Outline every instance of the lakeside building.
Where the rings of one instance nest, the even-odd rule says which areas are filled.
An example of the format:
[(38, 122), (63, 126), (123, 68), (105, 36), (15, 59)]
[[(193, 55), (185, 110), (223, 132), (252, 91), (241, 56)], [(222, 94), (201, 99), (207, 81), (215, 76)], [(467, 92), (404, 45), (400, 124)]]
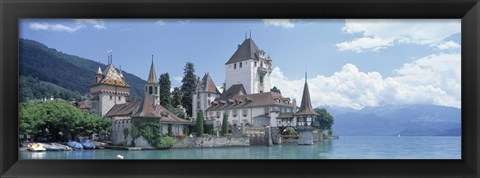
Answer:
[[(137, 128), (132, 124), (137, 119), (158, 119), (161, 125), (161, 134), (164, 135), (168, 133), (168, 127), (172, 126), (172, 133), (175, 135), (183, 134), (183, 126), (191, 123), (190, 121), (183, 119), (177, 117), (174, 113), (170, 113), (167, 109), (160, 105), (160, 85), (157, 80), (152, 55), (152, 61), (147, 82), (145, 84), (145, 94), (143, 100), (139, 101), (136, 96), (132, 102), (128, 100), (130, 93), (130, 87), (125, 81), (122, 73), (116, 69), (112, 63), (111, 55), (109, 55), (109, 64), (106, 68), (105, 72), (101, 72), (100, 66), (95, 78), (95, 83), (90, 87), (91, 95), (93, 96), (91, 108), (101, 116), (106, 116), (112, 119), (111, 136), (111, 140), (113, 144), (128, 143), (132, 142), (132, 137), (129, 133), (125, 141), (124, 133), (125, 127), (130, 131)], [(136, 146), (151, 148), (146, 140), (141, 136), (135, 140)]]
[[(264, 51), (259, 48), (251, 38), (245, 38), (245, 40), (240, 44), (235, 52), (225, 64), (226, 75), (223, 93), (220, 94), (213, 81), (207, 73), (198, 84), (193, 96), (192, 108), (195, 114), (198, 110), (202, 110), (207, 123), (212, 123), (214, 127), (219, 128), (223, 119), (223, 114), (227, 112), (229, 124), (234, 126), (247, 125), (256, 127), (269, 126), (276, 126), (277, 122), (276, 117), (285, 113), (296, 112), (296, 102), (287, 97), (283, 97), (280, 93), (270, 92), (270, 75), (272, 71), (272, 60), (270, 56), (266, 56)], [(196, 114), (192, 115), (196, 120)]]

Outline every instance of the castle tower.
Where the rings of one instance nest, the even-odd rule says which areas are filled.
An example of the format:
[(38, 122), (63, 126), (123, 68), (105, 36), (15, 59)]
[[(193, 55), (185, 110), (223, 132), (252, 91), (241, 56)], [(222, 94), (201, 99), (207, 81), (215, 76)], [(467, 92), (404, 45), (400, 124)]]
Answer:
[(153, 102), (155, 102), (151, 104), (156, 105), (158, 105), (160, 102), (160, 85), (156, 77), (156, 74), (153, 61), (153, 54), (152, 56), (152, 60), (150, 69), (147, 82), (145, 84), (145, 96), (152, 95), (153, 95)]
[(126, 103), (127, 98), (129, 97), (130, 85), (126, 83), (112, 63), (112, 55), (109, 51), (108, 60), (108, 64), (105, 70), (102, 72), (100, 67), (99, 67), (95, 77), (96, 77), (95, 81), (90, 87), (90, 93), (93, 97), (92, 102), (92, 107), (100, 116), (104, 116), (114, 105)]
[(195, 92), (193, 93), (192, 100), (192, 116), (195, 120), (196, 119), (197, 113), (198, 110), (202, 110), (204, 114), (204, 118), (209, 119), (214, 119), (207, 116), (205, 110), (209, 107), (210, 107), (212, 101), (213, 101), (221, 95), (220, 91), (217, 88), (213, 80), (207, 72), (202, 79), (197, 81)]
[(307, 80), (307, 75), (305, 72), (305, 81), (303, 93), (302, 98), (301, 105), (298, 111), (294, 114), (297, 120), (297, 130), (299, 133), (299, 138), (297, 142), (302, 145), (309, 145), (313, 144), (313, 126), (314, 120), (319, 114), (316, 113), (312, 107)]
[(272, 71), (272, 60), (269, 56), (265, 56), (265, 52), (257, 47), (254, 41), (250, 38), (246, 38), (241, 45), (238, 45), (238, 48), (229, 60), (225, 64), (226, 75), (225, 86), (225, 90), (228, 90), (232, 85), (241, 84), (243, 85), (248, 95), (249, 94), (261, 93), (270, 91), (270, 75)]

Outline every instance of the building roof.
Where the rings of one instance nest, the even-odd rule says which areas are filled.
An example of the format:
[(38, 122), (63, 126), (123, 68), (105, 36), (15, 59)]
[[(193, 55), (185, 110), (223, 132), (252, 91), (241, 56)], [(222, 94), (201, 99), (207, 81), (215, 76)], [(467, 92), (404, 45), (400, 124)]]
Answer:
[(92, 105), (92, 104), (91, 100), (84, 100), (78, 103), (78, 108), (81, 109), (90, 109)]
[(247, 94), (246, 90), (244, 89), (243, 84), (237, 84), (233, 85), (225, 91), (222, 94), (218, 99), (221, 100), (225, 100), (233, 98), (237, 96), (243, 95)]
[(312, 107), (311, 100), (309, 92), (308, 84), (305, 77), (305, 83), (302, 98), (301, 105), (298, 111), (298, 112), (295, 113), (295, 115), (319, 115), (314, 111)]
[(156, 74), (153, 62), (153, 57), (152, 55), (152, 60), (150, 69), (148, 78), (147, 83), (155, 84), (158, 83), (156, 76)]
[(243, 42), (238, 48), (232, 56), (226, 63), (227, 64), (238, 62), (249, 59), (259, 60), (259, 57), (258, 53), (260, 50), (251, 38), (248, 38), (243, 41)]
[[(114, 64), (109, 64), (103, 73), (103, 78), (98, 83), (110, 85), (125, 87), (130, 87), (130, 85), (125, 82), (124, 79), (116, 69), (113, 65)], [(94, 85), (97, 84), (96, 82)]]
[[(284, 98), (281, 94), (274, 92), (270, 92), (251, 94), (235, 94), (235, 92), (231, 92), (234, 93), (229, 97), (222, 95), (219, 99), (218, 97), (208, 109), (207, 107), (207, 111), (221, 110), (230, 109), (236, 109), (250, 107), (276, 106), (294, 107), (294, 104), (290, 100), (290, 98)], [(232, 89), (233, 85), (229, 90)], [(242, 85), (241, 88), (240, 89), (244, 87)], [(238, 92), (238, 87), (237, 90)]]
[(135, 100), (131, 103), (127, 103), (119, 104), (114, 105), (110, 111), (108, 111), (106, 115), (107, 117), (120, 116), (131, 116), (135, 110), (139, 108), (141, 102), (137, 101), (139, 100)]
[(293, 112), (290, 112), (286, 113), (281, 113), (275, 118), (278, 119), (290, 119), (294, 117), (294, 113)]
[(196, 87), (200, 87), (203, 91), (205, 91), (209, 93), (221, 94), (217, 87), (216, 86), (213, 80), (209, 74), (210, 73), (206, 73), (200, 82), (199, 80), (197, 84), (198, 86)]
[(184, 124), (188, 124), (191, 122), (190, 121), (183, 119), (179, 118), (174, 114), (170, 112), (165, 108), (162, 106), (158, 104), (154, 106), (154, 96), (152, 95), (149, 95), (145, 96), (138, 109), (132, 116), (132, 118), (159, 118), (161, 123), (169, 123)]

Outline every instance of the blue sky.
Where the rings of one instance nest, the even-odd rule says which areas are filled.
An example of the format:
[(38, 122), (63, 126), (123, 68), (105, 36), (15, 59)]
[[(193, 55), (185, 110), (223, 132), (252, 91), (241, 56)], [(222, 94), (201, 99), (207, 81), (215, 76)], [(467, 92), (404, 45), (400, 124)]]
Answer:
[(130, 19), (126, 20), (100, 19), (22, 19), (20, 23), (20, 37), (41, 42), (62, 52), (101, 62), (107, 64), (107, 50), (113, 50), (113, 62), (117, 68), (120, 64), (124, 70), (146, 80), (152, 54), (153, 55), (157, 74), (168, 72), (172, 78), (172, 86), (181, 86), (179, 80), (183, 75), (183, 67), (187, 61), (194, 63), (197, 75), (201, 77), (204, 73), (209, 72), (217, 85), (221, 85), (225, 77), (224, 64), (231, 56), (237, 47), (245, 38), (245, 33), (251, 32), (251, 36), (258, 46), (269, 54), (273, 60), (272, 86), (278, 86), (285, 96), (300, 99), (303, 88), (303, 77), (306, 69), (314, 106), (327, 105), (360, 109), (366, 106), (376, 106), (384, 104), (432, 104), (450, 106), (460, 108), (460, 20), (381, 20), (357, 20), (331, 19), (327, 20), (301, 19), (252, 19), (248, 20), (234, 19), (223, 20), (207, 19)]

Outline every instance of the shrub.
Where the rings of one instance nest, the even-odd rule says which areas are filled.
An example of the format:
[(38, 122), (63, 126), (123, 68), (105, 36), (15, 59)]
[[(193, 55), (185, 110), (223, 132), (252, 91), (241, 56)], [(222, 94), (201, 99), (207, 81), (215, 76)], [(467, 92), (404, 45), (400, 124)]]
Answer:
[(172, 138), (174, 137), (164, 136), (162, 137), (157, 138), (156, 144), (155, 147), (159, 149), (168, 149), (172, 148), (175, 142), (176, 141)]
[(284, 132), (284, 134), (289, 135), (298, 135), (298, 134), (294, 128), (292, 127), (287, 127)]

